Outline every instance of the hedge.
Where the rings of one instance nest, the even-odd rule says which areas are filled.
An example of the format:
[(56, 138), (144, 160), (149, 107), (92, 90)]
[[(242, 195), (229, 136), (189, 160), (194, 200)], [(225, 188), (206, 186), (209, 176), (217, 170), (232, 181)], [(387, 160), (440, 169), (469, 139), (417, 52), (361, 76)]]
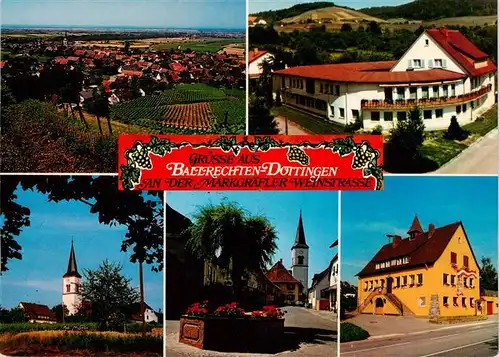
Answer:
[(361, 340), (367, 339), (370, 336), (368, 332), (360, 327), (354, 324), (347, 322), (345, 322), (340, 324), (340, 342), (345, 342)]

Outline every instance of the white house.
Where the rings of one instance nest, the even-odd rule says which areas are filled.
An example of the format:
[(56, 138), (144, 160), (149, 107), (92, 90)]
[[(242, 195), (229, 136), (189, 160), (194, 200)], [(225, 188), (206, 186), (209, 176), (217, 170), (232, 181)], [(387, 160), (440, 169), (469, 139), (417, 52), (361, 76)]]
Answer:
[[(159, 319), (157, 314), (149, 305), (145, 303), (145, 311), (144, 309), (145, 322), (148, 323), (154, 322), (158, 323)], [(131, 311), (133, 312), (130, 319), (136, 322), (142, 322), (142, 317), (140, 311), (140, 303), (136, 303), (131, 306)]]
[(452, 116), (456, 116), (461, 125), (472, 122), (495, 103), (495, 77), (497, 68), (490, 58), (458, 31), (442, 28), (426, 30), (398, 61), (387, 61), (301, 66), (284, 69), (273, 73), (273, 90), (276, 95), (280, 95), (283, 103), (312, 113), (334, 122), (344, 125), (361, 120), (364, 128), (369, 130), (379, 126), (386, 130), (392, 129), (399, 120), (405, 120), (408, 110), (417, 105), (422, 111), (426, 130), (444, 129), (448, 127)]
[(308, 301), (312, 308), (318, 310), (330, 310), (336, 312), (337, 310), (337, 299), (338, 275), (338, 255), (335, 255), (326, 269), (320, 273), (314, 275), (311, 288), (308, 291)]
[(248, 66), (248, 75), (249, 79), (257, 78), (261, 75), (263, 71), (261, 67), (264, 62), (269, 61), (273, 62), (274, 58), (272, 54), (267, 51), (258, 49), (259, 48), (255, 48), (249, 53)]

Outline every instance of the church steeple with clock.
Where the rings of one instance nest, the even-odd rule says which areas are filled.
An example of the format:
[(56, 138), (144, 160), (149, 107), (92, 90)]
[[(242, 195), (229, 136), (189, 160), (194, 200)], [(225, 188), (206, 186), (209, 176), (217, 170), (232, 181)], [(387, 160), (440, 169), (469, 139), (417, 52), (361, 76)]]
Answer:
[(302, 218), (302, 211), (300, 211), (299, 221), (298, 223), (294, 245), (292, 247), (292, 275), (298, 280), (302, 283), (304, 289), (303, 292), (305, 294), (308, 288), (308, 252), (309, 248), (306, 242)]

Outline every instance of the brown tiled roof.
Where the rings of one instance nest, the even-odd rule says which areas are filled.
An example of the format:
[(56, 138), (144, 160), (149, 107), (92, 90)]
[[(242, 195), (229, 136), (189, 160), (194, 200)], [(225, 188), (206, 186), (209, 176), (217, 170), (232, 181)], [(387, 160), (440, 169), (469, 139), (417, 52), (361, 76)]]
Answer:
[(398, 61), (379, 61), (377, 62), (366, 62), (335, 64), (313, 65), (292, 67), (274, 72), (276, 74), (318, 79), (337, 82), (358, 83), (378, 83), (383, 84), (402, 83), (400, 84), (417, 82), (423, 83), (447, 80), (455, 80), (465, 78), (467, 75), (442, 69), (436, 69), (417, 71), (403, 71), (393, 72), (389, 71)]
[[(395, 271), (428, 264), (433, 264), (441, 255), (447, 246), (450, 240), (459, 227), (463, 227), (462, 222), (460, 221), (442, 227), (436, 228), (433, 233), (426, 232), (419, 234), (413, 239), (408, 238), (402, 239), (395, 245), (391, 243), (384, 245), (371, 260), (356, 276), (360, 277), (368, 276), (377, 273)], [(393, 266), (375, 270), (375, 264), (396, 258), (402, 257), (409, 257), (409, 263), (404, 265)]]
[[(28, 319), (32, 319), (52, 321), (57, 321), (54, 313), (50, 310), (48, 306), (33, 303), (21, 302), (23, 308)], [(49, 319), (45, 319), (45, 317)]]
[(258, 49), (259, 48), (256, 48), (249, 52), (249, 63), (250, 63), (256, 60), (266, 54), (270, 52), (267, 51)]
[(281, 282), (290, 283), (301, 283), (296, 279), (294, 278), (290, 272), (286, 269), (282, 263), (282, 261), (278, 261), (265, 275), (271, 282), (276, 283), (283, 283)]

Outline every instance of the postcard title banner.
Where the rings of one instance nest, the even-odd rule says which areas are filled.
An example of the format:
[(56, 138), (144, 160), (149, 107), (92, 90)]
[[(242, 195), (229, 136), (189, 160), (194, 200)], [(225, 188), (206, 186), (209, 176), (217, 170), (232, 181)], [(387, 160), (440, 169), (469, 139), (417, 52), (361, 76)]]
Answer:
[(381, 190), (383, 185), (382, 165), (383, 159), (383, 136), (357, 136), (337, 135), (315, 136), (288, 136), (200, 135), (193, 136), (173, 135), (119, 135), (119, 185), (122, 190), (315, 190)]

